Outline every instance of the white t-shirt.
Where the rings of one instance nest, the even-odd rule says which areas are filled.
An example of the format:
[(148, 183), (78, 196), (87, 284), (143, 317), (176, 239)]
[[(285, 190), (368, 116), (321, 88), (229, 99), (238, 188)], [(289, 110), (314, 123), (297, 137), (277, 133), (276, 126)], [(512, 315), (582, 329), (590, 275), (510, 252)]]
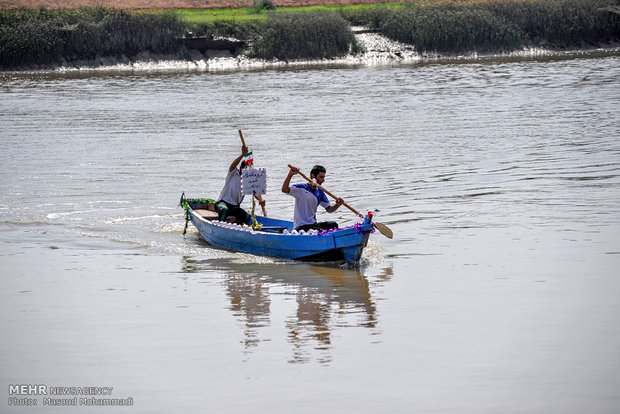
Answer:
[(244, 198), (244, 196), (241, 191), (241, 176), (238, 170), (236, 168), (229, 172), (226, 178), (225, 183), (218, 200), (223, 200), (230, 204), (236, 205), (240, 205)]
[(291, 192), (287, 193), (295, 198), (294, 221), (294, 227), (296, 228), (304, 225), (317, 223), (316, 212), (319, 205), (325, 208), (327, 208), (330, 204), (323, 191), (317, 188), (317, 191), (313, 192), (308, 190), (309, 187), (305, 184), (297, 184), (289, 187)]

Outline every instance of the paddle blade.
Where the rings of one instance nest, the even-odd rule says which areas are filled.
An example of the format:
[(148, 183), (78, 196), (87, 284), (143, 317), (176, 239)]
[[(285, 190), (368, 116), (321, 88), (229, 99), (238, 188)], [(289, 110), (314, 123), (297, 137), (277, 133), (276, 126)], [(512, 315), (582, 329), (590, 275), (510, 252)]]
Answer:
[(384, 224), (379, 222), (374, 222), (374, 225), (377, 230), (385, 236), (391, 239), (393, 238), (393, 233), (391, 229)]

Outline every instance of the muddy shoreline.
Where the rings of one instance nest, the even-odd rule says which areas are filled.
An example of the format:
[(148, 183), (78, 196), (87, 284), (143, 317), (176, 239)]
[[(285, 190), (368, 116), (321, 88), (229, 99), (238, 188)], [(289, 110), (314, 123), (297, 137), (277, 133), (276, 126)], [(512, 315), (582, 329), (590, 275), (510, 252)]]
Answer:
[(47, 73), (132, 73), (219, 72), (293, 68), (336, 67), (389, 66), (409, 64), (457, 63), (543, 59), (565, 59), (591, 57), (620, 56), (620, 43), (616, 42), (596, 45), (585, 45), (579, 48), (559, 49), (532, 47), (510, 52), (481, 53), (473, 52), (461, 54), (418, 53), (413, 46), (395, 41), (362, 27), (351, 27), (358, 41), (363, 47), (363, 53), (347, 55), (341, 58), (314, 60), (267, 60), (251, 58), (242, 53), (236, 56), (225, 50), (209, 50), (202, 52), (198, 50), (190, 50), (190, 56), (186, 59), (180, 59), (174, 55), (164, 55), (145, 52), (131, 58), (126, 56), (114, 57), (101, 56), (90, 60), (62, 61), (58, 64), (22, 67), (4, 73), (24, 73), (30, 72)]

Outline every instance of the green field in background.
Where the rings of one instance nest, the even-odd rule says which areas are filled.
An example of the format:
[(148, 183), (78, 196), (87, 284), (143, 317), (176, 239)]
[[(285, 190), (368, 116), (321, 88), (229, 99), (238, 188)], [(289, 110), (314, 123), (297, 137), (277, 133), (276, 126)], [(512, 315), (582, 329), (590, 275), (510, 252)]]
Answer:
[[(223, 9), (175, 9), (174, 12), (183, 20), (190, 23), (212, 23), (217, 21), (228, 20), (242, 21), (251, 20), (264, 20), (267, 15), (275, 13), (295, 13), (304, 12), (327, 11), (336, 12), (342, 10), (360, 10), (378, 7), (387, 8), (395, 8), (406, 7), (411, 3), (381, 3), (377, 4), (347, 5), (349, 6), (335, 5), (296, 7), (281, 7), (271, 11), (264, 11), (258, 14), (253, 8)], [(432, 2), (437, 4), (437, 1)]]

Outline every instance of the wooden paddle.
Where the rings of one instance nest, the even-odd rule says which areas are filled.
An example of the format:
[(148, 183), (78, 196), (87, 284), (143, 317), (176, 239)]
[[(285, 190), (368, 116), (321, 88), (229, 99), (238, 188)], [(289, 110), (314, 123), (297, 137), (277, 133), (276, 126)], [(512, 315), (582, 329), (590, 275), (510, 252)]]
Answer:
[[(239, 129), (238, 132), (243, 146), (246, 147), (247, 147), (243, 137), (242, 130)], [(266, 208), (262, 205), (261, 204), (261, 208), (263, 212), (263, 216), (266, 217), (267, 217), (267, 215)], [(259, 195), (260, 199), (259, 201), (262, 201), (262, 196)]]
[[(377, 230), (390, 239), (393, 238), (393, 233), (391, 229), (384, 224), (377, 222), (372, 222)], [(339, 198), (324, 188), (320, 184), (314, 183), (327, 194), (334, 199)], [(343, 205), (360, 217), (365, 217), (349, 205), (343, 201)], [(299, 174), (310, 183), (313, 183), (313, 181), (300, 171), (297, 169)], [(292, 166), (288, 164), (289, 168), (297, 168)]]

